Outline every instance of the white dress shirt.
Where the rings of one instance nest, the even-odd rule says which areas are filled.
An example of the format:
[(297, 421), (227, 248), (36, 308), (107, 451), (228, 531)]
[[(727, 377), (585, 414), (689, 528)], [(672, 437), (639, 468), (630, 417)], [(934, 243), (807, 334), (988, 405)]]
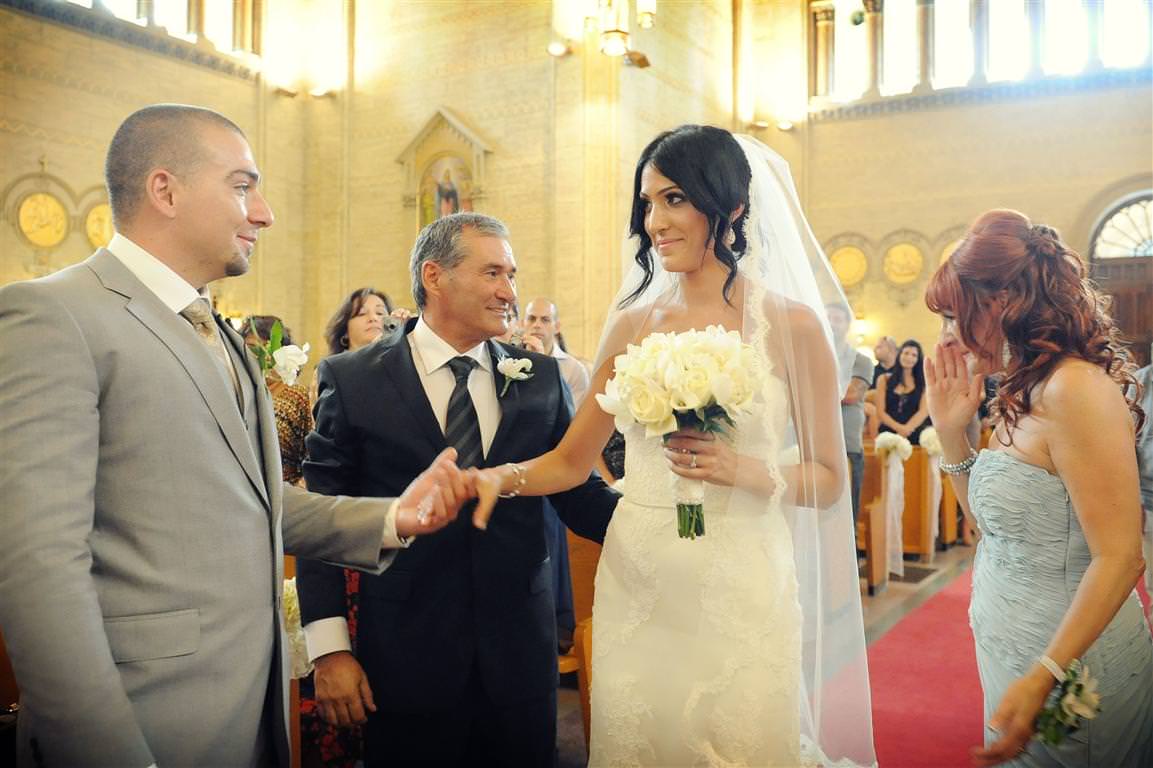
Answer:
[[(405, 339), (411, 349), (416, 372), (443, 434), (446, 425), (448, 404), (456, 382), (455, 376), (448, 364), (451, 359), (461, 355), (473, 358), (478, 364), (469, 377), (468, 390), (478, 417), (484, 455), (487, 456), (500, 422), (501, 412), (493, 374), (493, 362), (484, 342), (465, 352), (459, 352), (435, 332), (421, 317)], [(341, 616), (320, 619), (303, 626), (310, 662), (329, 653), (352, 650), (346, 617)]]
[(590, 374), (582, 362), (563, 351), (558, 343), (554, 345), (552, 357), (558, 360), (558, 364), (562, 377), (568, 385), (573, 399), (574, 408), (579, 408), (590, 387)]

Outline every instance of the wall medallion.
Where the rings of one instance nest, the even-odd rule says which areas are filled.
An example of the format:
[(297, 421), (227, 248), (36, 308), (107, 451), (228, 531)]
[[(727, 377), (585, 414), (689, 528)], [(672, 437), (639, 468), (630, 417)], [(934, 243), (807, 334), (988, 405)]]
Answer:
[(21, 200), (17, 208), (17, 225), (20, 232), (32, 245), (42, 248), (52, 248), (60, 244), (68, 234), (69, 224), (69, 216), (63, 203), (55, 195), (45, 192), (34, 192)]
[(84, 220), (85, 232), (90, 245), (94, 248), (106, 247), (110, 241), (114, 232), (110, 207), (108, 203), (101, 202), (92, 206), (88, 211)]
[(904, 286), (914, 282), (920, 277), (924, 264), (924, 257), (922, 252), (917, 246), (907, 242), (903, 242), (890, 247), (885, 253), (883, 261), (883, 270), (887, 279), (895, 285)]

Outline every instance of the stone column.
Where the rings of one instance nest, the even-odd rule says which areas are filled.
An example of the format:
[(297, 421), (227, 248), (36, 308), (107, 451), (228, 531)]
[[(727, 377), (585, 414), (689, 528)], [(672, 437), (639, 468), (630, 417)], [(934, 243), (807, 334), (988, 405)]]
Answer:
[(933, 90), (932, 80), (935, 60), (934, 0), (917, 0), (917, 29), (919, 44), (919, 76), (917, 85), (913, 89), (913, 93), (927, 93)]
[(988, 81), (987, 73), (989, 54), (989, 22), (987, 0), (971, 0), (971, 24), (973, 47), (973, 74), (970, 82), (971, 86), (985, 85)]
[(1086, 66), (1086, 71), (1096, 71), (1102, 69), (1101, 49), (1103, 26), (1103, 6), (1100, 0), (1082, 0), (1086, 15), (1088, 39), (1088, 46)]
[(822, 0), (811, 4), (810, 8), (815, 24), (814, 92), (814, 96), (824, 98), (830, 96), (833, 90), (834, 82), (833, 78), (835, 55), (835, 8), (832, 0)]
[(188, 0), (187, 11), (187, 33), (196, 36), (198, 42), (205, 39), (204, 0)]
[(880, 98), (879, 86), (883, 78), (883, 0), (864, 0), (866, 32), (868, 43), (868, 83), (864, 98)]
[(1030, 64), (1027, 77), (1032, 78), (1044, 77), (1045, 30), (1045, 13), (1044, 0), (1027, 0), (1026, 5), (1030, 34)]

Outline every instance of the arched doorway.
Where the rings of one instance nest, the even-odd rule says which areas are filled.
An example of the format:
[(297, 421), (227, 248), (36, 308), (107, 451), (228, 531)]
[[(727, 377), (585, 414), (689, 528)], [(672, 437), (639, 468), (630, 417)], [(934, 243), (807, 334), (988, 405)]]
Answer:
[(1153, 191), (1148, 190), (1119, 199), (1102, 214), (1092, 232), (1089, 255), (1091, 276), (1104, 291), (1113, 297), (1112, 314), (1127, 341), (1139, 366), (1150, 364), (1150, 347), (1153, 342)]

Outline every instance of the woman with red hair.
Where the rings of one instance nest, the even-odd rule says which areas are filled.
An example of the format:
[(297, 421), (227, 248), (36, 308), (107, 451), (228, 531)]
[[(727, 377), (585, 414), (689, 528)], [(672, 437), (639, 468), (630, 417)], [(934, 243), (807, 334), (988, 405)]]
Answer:
[[(1011, 761), (1018, 766), (1153, 766), (1153, 645), (1134, 588), (1143, 571), (1135, 438), (1144, 414), (1126, 395), (1133, 368), (1101, 295), (1088, 282), (1084, 263), (1050, 227), (1035, 225), (1017, 211), (993, 210), (978, 217), (953, 255), (933, 276), (925, 296), (929, 308), (943, 317), (943, 331), (934, 359), (926, 362), (930, 414), (944, 447), (943, 469), (951, 475), (959, 500), (981, 529), (974, 567), (970, 615), (985, 702), (985, 745), (972, 751), (977, 766)], [(988, 450), (976, 453), (964, 433), (977, 410), (986, 374), (1000, 381), (991, 408), (996, 428)], [(1073, 662), (1098, 683), (1076, 701), (1058, 702), (1055, 693)], [(1048, 708), (1064, 703), (1069, 716), (1080, 714), (1075, 731), (1046, 720)]]

